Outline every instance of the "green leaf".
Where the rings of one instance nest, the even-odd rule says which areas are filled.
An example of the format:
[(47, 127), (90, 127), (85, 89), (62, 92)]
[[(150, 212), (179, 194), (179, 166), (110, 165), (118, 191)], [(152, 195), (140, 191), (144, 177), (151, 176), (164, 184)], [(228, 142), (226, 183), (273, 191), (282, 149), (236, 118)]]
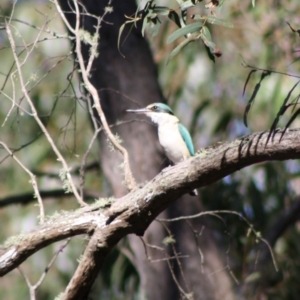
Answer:
[(210, 49), (213, 54), (216, 46), (212, 41), (212, 38), (209, 30), (205, 25), (202, 30), (202, 35), (201, 37), (205, 45)]
[(150, 9), (147, 15), (146, 14), (143, 20), (142, 31), (141, 29), (142, 37), (143, 35), (144, 37), (146, 28), (147, 28), (150, 35), (154, 37), (155, 36), (156, 36), (159, 30), (161, 22), (160, 21), (157, 15), (157, 13), (154, 13), (152, 9)]
[(182, 42), (176, 47), (173, 49), (168, 58), (167, 63), (168, 65), (168, 62), (182, 50), (186, 45), (195, 40), (195, 37), (192, 36), (186, 39)]
[(151, 0), (146, 3), (144, 8), (141, 12), (146, 15), (148, 14), (150, 9), (151, 9), (153, 1), (154, 0)]
[(180, 37), (181, 37), (190, 33), (193, 33), (200, 30), (202, 27), (203, 26), (201, 22), (195, 22), (197, 23), (193, 23), (186, 26), (177, 30), (170, 35), (167, 39), (167, 44), (169, 44), (173, 42)]
[(233, 28), (233, 24), (229, 22), (222, 19), (217, 18), (213, 16), (204, 16), (206, 17), (202, 17), (201, 20), (207, 20), (207, 22), (214, 25), (218, 25), (230, 28)]
[[(289, 99), (295, 88), (296, 88), (300, 81), (298, 81), (292, 88), (287, 95), (283, 102), (283, 103), (280, 108), (271, 126), (270, 131), (267, 140), (267, 144), (272, 134), (272, 137), (273, 139), (276, 132), (276, 128), (282, 115), (283, 115), (290, 106), (291, 105), (287, 105), (287, 103)], [(289, 122), (288, 124), (290, 125)]]
[(185, 27), (186, 26), (187, 16), (187, 10), (182, 10), (181, 13), (180, 24), (181, 22), (181, 27)]
[(154, 13), (162, 15), (167, 15), (165, 16), (169, 15), (169, 14), (171, 10), (167, 7), (161, 6), (155, 6), (153, 9), (153, 13)]
[(283, 132), (282, 133), (281, 138), (280, 136), (280, 140), (281, 140), (288, 128), (300, 113), (300, 108), (298, 108), (292, 116), (286, 125)]
[(244, 116), (243, 118), (245, 126), (248, 127), (247, 118), (247, 116), (254, 102), (256, 96), (261, 86), (260, 82), (256, 84), (250, 99), (249, 100), (245, 109)]
[(252, 75), (253, 74), (258, 70), (253, 69), (255, 70), (251, 70), (247, 77), (243, 90), (243, 95), (242, 93), (243, 97), (245, 94), (246, 88), (249, 81)]
[(216, 46), (213, 42), (208, 39), (207, 38), (204, 34), (203, 36), (201, 36), (202, 39), (205, 45), (209, 48), (210, 48), (210, 49), (212, 53), (216, 52), (214, 50)]
[(144, 18), (143, 21), (142, 29), (141, 31), (143, 38), (144, 36), (145, 30), (147, 26), (149, 21), (148, 18)]
[(147, 28), (148, 30), (149, 35), (153, 37), (154, 37), (158, 34), (161, 24), (161, 23), (158, 18), (154, 20), (151, 20), (153, 21), (149, 23), (149, 24)]
[(259, 279), (261, 278), (261, 273), (259, 272), (254, 272), (252, 273), (245, 278), (245, 281), (246, 283), (255, 282)]
[(210, 60), (215, 63), (215, 56), (212, 54), (211, 49), (204, 44), (206, 52)]
[(270, 75), (272, 73), (269, 71), (264, 71), (261, 75), (260, 81), (256, 84), (252, 94), (249, 100), (248, 101), (247, 105), (245, 109), (244, 116), (244, 123), (246, 127), (248, 127), (247, 120), (247, 116), (253, 104), (257, 94), (261, 86), (261, 83), (265, 77)]
[(134, 19), (132, 20), (126, 21), (126, 22), (122, 24), (119, 30), (117, 45), (118, 45), (118, 49), (120, 52), (120, 42), (121, 36), (126, 25), (128, 24), (132, 24), (130, 31), (136, 22), (137, 20), (138, 19)]
[(181, 27), (180, 18), (178, 14), (173, 10), (170, 10), (170, 11), (168, 15), (169, 19), (173, 21), (179, 28)]
[(255, 0), (252, 0), (252, 6), (255, 7)]
[(181, 11), (182, 10), (186, 10), (191, 7), (193, 7), (196, 5), (192, 2), (196, 2), (195, 3), (199, 1), (193, 1), (189, 0), (185, 1), (181, 0), (177, 0), (178, 4), (179, 3)]
[(209, 30), (208, 27), (204, 26), (203, 25), (202, 32), (202, 33), (208, 41), (212, 41), (212, 38)]
[(214, 62), (215, 62), (215, 57), (218, 57), (222, 55), (222, 53), (212, 41), (212, 38), (209, 29), (205, 26), (203, 26), (201, 38), (203, 42), (205, 45), (209, 58)]

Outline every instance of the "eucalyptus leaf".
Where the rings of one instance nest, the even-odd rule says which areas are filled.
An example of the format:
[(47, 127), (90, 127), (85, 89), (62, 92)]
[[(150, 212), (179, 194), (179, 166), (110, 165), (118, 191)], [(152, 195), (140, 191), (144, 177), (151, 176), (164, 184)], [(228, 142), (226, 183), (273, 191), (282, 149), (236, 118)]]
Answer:
[(165, 16), (169, 15), (170, 11), (170, 8), (161, 6), (156, 6), (153, 8), (153, 12), (161, 15), (167, 15)]
[(210, 52), (214, 53), (214, 49), (216, 45), (210, 40), (207, 39), (205, 35), (202, 35), (201, 37), (205, 45), (211, 49), (212, 51)]
[(195, 4), (190, 0), (186, 1), (181, 1), (184, 2), (180, 4), (180, 9), (183, 10), (187, 10), (187, 9), (195, 6)]
[(211, 53), (211, 49), (204, 44), (206, 52), (210, 60), (215, 63), (215, 56)]
[(202, 33), (201, 37), (204, 43), (210, 50), (212, 54), (215, 53), (215, 49), (216, 45), (212, 42), (212, 38), (209, 30), (205, 25), (202, 30)]
[(276, 128), (282, 115), (283, 115), (290, 106), (291, 105), (287, 105), (288, 100), (290, 99), (291, 95), (296, 87), (297, 87), (300, 81), (298, 81), (292, 88), (288, 93), (281, 106), (271, 126), (269, 136), (268, 134), (267, 142), (267, 144), (272, 134), (273, 138), (276, 132)]
[(215, 56), (220, 56), (221, 54), (221, 52), (220, 51), (212, 41), (212, 38), (209, 30), (205, 25), (202, 30), (202, 35), (200, 36), (205, 46), (205, 48), (207, 51), (209, 57), (214, 63), (215, 61)]
[(299, 114), (300, 116), (300, 108), (298, 108), (292, 116), (286, 125), (283, 132), (282, 133), (281, 138), (280, 136), (280, 140), (281, 140), (288, 128), (296, 118)]
[(250, 110), (254, 102), (256, 96), (261, 86), (260, 82), (256, 84), (252, 94), (247, 104), (245, 109), (244, 114), (243, 120), (246, 127), (248, 127), (247, 117)]
[(211, 33), (210, 32), (207, 26), (203, 26), (202, 31), (202, 33), (208, 41), (212, 41)]
[(197, 23), (193, 23), (186, 26), (177, 30), (170, 35), (167, 39), (167, 44), (169, 44), (173, 42), (180, 37), (181, 37), (190, 33), (193, 33), (200, 30), (202, 28), (203, 24), (200, 22), (195, 22)]
[(157, 19), (149, 24), (147, 28), (148, 32), (150, 36), (154, 37), (158, 34), (161, 24), (158, 18)]
[(117, 43), (119, 51), (120, 51), (120, 42), (121, 36), (126, 25), (131, 24), (132, 24), (131, 28), (133, 27), (137, 20), (138, 19), (135, 19), (127, 21), (121, 25), (119, 30), (118, 39)]
[(173, 21), (179, 28), (181, 27), (180, 18), (178, 14), (173, 10), (170, 10), (168, 15), (169, 19)]
[(253, 69), (255, 70), (251, 70), (248, 75), (246, 80), (245, 83), (243, 90), (243, 95), (242, 93), (243, 97), (245, 94), (246, 88), (249, 81), (252, 75), (253, 74), (258, 70)]
[(245, 281), (246, 283), (255, 282), (259, 279), (261, 278), (261, 273), (259, 272), (254, 272), (252, 273), (245, 278)]
[(233, 24), (229, 22), (222, 19), (217, 18), (214, 16), (206, 16), (205, 18), (207, 21), (208, 22), (215, 25), (218, 25), (230, 28), (233, 28)]
[(185, 27), (186, 26), (187, 16), (187, 12), (186, 10), (182, 10), (181, 13), (181, 20), (180, 18), (181, 27)]
[(141, 31), (143, 38), (144, 36), (145, 30), (147, 26), (149, 21), (148, 18), (144, 18), (143, 21), (142, 29)]
[[(247, 105), (244, 112), (244, 123), (246, 127), (248, 127), (247, 118), (247, 116), (253, 104), (259, 90), (261, 86), (261, 83), (265, 77), (270, 75), (272, 73), (269, 71), (264, 71), (261, 75), (261, 77), (259, 81), (255, 86), (251, 96), (249, 100), (248, 101)], [(268, 143), (268, 138), (267, 141)]]
[(169, 61), (175, 56), (187, 45), (191, 42), (195, 40), (195, 37), (190, 37), (181, 42), (178, 46), (173, 49), (168, 58), (167, 65)]

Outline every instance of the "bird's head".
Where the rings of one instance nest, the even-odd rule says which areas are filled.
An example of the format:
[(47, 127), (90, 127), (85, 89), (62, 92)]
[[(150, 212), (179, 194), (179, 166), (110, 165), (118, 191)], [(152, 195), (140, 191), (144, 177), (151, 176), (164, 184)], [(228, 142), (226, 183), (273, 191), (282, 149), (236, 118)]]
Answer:
[(163, 103), (153, 103), (144, 108), (140, 109), (132, 110), (133, 109), (125, 110), (128, 112), (144, 114), (149, 117), (150, 117), (153, 122), (159, 125), (161, 123), (166, 122), (171, 119), (175, 117), (173, 112), (171, 108), (167, 105)]

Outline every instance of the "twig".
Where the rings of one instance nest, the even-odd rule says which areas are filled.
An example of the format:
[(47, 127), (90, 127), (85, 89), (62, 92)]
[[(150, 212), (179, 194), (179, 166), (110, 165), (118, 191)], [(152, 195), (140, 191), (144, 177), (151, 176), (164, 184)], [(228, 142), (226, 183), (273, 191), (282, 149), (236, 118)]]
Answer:
[(198, 237), (199, 236), (202, 234), (203, 230), (204, 227), (203, 226), (200, 233), (198, 233), (198, 231), (194, 229), (191, 223), (186, 220), (186, 222), (191, 229), (193, 233), (193, 235), (197, 248), (200, 258), (201, 265), (200, 263), (201, 269), (201, 273), (204, 273), (204, 260), (205, 262), (204, 254), (199, 244)]
[(235, 211), (225, 210), (216, 210), (214, 211), (208, 211), (199, 213), (194, 215), (184, 216), (176, 218), (170, 219), (159, 219), (159, 221), (168, 222), (174, 222), (184, 220), (192, 219), (207, 215), (217, 216), (219, 214), (231, 214), (236, 215), (244, 221), (249, 227), (249, 235), (252, 231), (254, 233), (256, 238), (262, 242), (266, 244), (270, 252), (275, 270), (278, 271), (278, 268), (274, 253), (269, 243), (266, 239), (262, 238), (260, 232), (257, 232), (254, 228), (252, 224), (240, 213)]
[[(179, 258), (181, 257), (178, 254), (174, 245), (174, 243), (170, 243), (172, 250), (176, 259), (176, 261), (178, 265), (180, 272), (181, 275), (185, 286), (187, 290), (191, 290), (190, 289), (188, 286), (187, 281), (184, 274), (183, 270), (182, 265)], [(168, 227), (162, 222), (160, 222), (161, 224), (167, 232), (168, 234), (168, 236), (172, 236), (172, 234)]]
[(86, 163), (87, 157), (92, 148), (93, 144), (102, 128), (98, 128), (94, 133), (94, 134), (89, 144), (88, 148), (84, 154), (82, 160), (80, 171), (80, 189), (81, 197), (83, 197), (84, 192), (85, 170)]
[(86, 164), (87, 157), (91, 150), (93, 144), (97, 137), (99, 133), (102, 129), (102, 127), (99, 128), (96, 118), (94, 116), (91, 103), (91, 100), (88, 96), (88, 107), (90, 115), (92, 119), (93, 125), (95, 129), (95, 130), (94, 134), (86, 151), (83, 156), (80, 168), (80, 189), (81, 197), (83, 197), (84, 189), (85, 176)]
[(44, 223), (45, 217), (45, 213), (42, 199), (40, 195), (38, 185), (34, 174), (19, 160), (9, 148), (6, 144), (0, 141), (0, 144), (11, 156), (19, 165), (30, 177), (31, 178), (30, 182), (34, 190), (34, 194), (37, 198), (39, 204), (40, 212), (40, 222), (43, 223)]
[[(92, 84), (89, 79), (90, 73), (89, 74), (90, 68), (96, 55), (96, 51), (92, 51), (86, 68), (82, 54), (81, 47), (80, 20), (80, 12), (77, 1), (73, 0), (74, 5), (76, 14), (76, 24), (74, 29), (67, 20), (57, 0), (53, 0), (60, 14), (68, 29), (75, 35), (76, 39), (76, 52), (80, 68), (83, 81), (87, 90), (92, 96), (94, 104), (95, 109), (96, 109), (102, 124), (104, 130), (109, 139), (115, 148), (117, 148), (124, 158), (124, 164), (125, 182), (128, 189), (132, 190), (136, 188), (136, 184), (131, 171), (129, 161), (129, 156), (127, 151), (124, 147), (120, 145), (116, 138), (111, 131), (103, 111), (100, 103), (100, 99), (98, 93), (96, 89)], [(101, 21), (97, 23), (100, 25), (102, 18), (94, 17)], [(96, 42), (94, 40), (94, 44), (98, 44), (98, 35)], [(91, 45), (92, 49), (94, 49), (95, 45)]]
[(81, 206), (85, 206), (86, 204), (81, 198), (77, 190), (70, 173), (70, 169), (67, 163), (55, 144), (52, 138), (47, 130), (45, 126), (38, 116), (37, 110), (36, 109), (26, 89), (23, 77), (22, 69), (21, 68), (21, 64), (17, 55), (16, 50), (15, 42), (10, 28), (10, 24), (6, 23), (6, 29), (9, 40), (11, 45), (12, 51), (16, 65), (18, 74), (20, 81), (22, 91), (27, 101), (30, 106), (32, 112), (31, 114), (41, 129), (58, 158), (58, 161), (60, 161), (63, 167), (63, 172), (64, 170), (67, 179), (72, 191), (76, 198), (78, 202)]
[[(148, 256), (147, 247), (163, 252), (165, 256), (165, 259), (161, 259), (166, 261), (172, 277), (175, 283), (183, 297), (185, 297), (185, 299), (193, 300), (194, 299), (192, 295), (192, 293), (188, 293), (184, 291), (177, 279), (170, 261), (170, 258), (167, 252), (163, 248), (153, 245), (147, 244), (144, 240), (143, 238), (140, 238), (144, 246), (145, 254), (149, 262), (153, 262), (152, 261), (151, 257)], [(176, 257), (176, 261), (178, 258), (179, 257)], [(177, 256), (177, 255), (178, 254), (174, 255)]]
[(68, 238), (59, 248), (54, 254), (52, 258), (42, 274), (38, 281), (33, 285), (31, 283), (28, 277), (24, 272), (20, 266), (18, 268), (19, 271), (24, 278), (29, 289), (30, 295), (30, 300), (36, 300), (36, 291), (43, 281), (44, 280), (47, 273), (55, 261), (59, 254), (68, 244), (70, 242), (71, 238)]
[[(0, 208), (11, 205), (16, 204), (25, 205), (35, 200), (33, 194), (28, 192), (29, 193), (24, 193), (0, 198)], [(74, 196), (70, 193), (66, 194), (64, 189), (55, 189), (53, 190), (39, 190), (40, 195), (43, 200), (44, 201), (48, 199), (69, 198)], [(102, 196), (99, 192), (91, 190), (85, 190), (83, 196), (83, 197), (94, 200)]]
[(58, 256), (60, 252), (62, 252), (67, 245), (68, 245), (71, 240), (71, 238), (68, 238), (58, 249), (54, 254), (52, 258), (47, 266), (44, 271), (40, 278), (36, 283), (36, 284), (32, 286), (35, 291), (43, 281), (47, 273), (55, 261)]
[(261, 68), (250, 65), (247, 63), (242, 59), (242, 66), (246, 68), (250, 68), (254, 70), (265, 72), (268, 72), (276, 74), (283, 75), (290, 77), (296, 78), (300, 78), (300, 76), (295, 74), (291, 74), (286, 72), (282, 72), (274, 70)]

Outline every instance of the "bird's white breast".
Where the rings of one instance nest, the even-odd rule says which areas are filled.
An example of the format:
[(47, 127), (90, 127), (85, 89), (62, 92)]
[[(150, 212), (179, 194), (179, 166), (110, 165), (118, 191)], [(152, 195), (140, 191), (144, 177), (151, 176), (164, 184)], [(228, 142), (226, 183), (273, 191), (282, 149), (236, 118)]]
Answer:
[(160, 143), (163, 148), (165, 152), (167, 157), (175, 164), (187, 159), (190, 157), (190, 153), (179, 131), (178, 124), (178, 119), (174, 116), (170, 121), (170, 117), (167, 122), (160, 122), (158, 128), (158, 134)]

